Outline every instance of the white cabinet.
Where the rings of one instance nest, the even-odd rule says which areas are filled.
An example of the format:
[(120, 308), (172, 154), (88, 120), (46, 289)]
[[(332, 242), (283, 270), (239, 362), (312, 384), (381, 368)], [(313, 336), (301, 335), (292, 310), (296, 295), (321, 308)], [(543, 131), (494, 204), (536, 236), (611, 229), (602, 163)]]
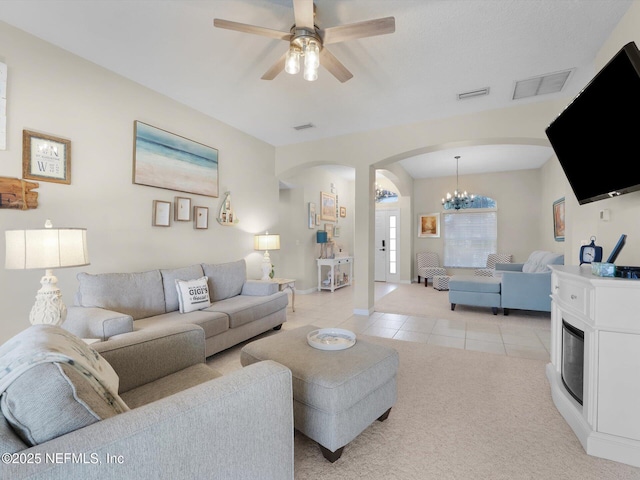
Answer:
[(318, 291), (323, 290), (329, 290), (332, 292), (339, 288), (351, 285), (353, 270), (353, 257), (341, 257), (332, 259), (317, 259), (318, 281)]
[[(640, 280), (598, 277), (591, 274), (590, 267), (564, 266), (552, 266), (551, 362), (546, 368), (554, 404), (573, 430), (588, 454), (621, 462), (640, 467), (640, 359)], [(563, 321), (584, 332), (583, 390), (582, 406), (569, 394), (562, 380), (562, 325)]]

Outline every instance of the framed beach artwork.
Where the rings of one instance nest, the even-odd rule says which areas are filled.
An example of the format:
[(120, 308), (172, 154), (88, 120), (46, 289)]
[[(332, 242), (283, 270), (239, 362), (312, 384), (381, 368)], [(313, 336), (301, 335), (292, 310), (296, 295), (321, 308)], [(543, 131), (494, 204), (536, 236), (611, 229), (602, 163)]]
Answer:
[(316, 206), (317, 205), (313, 202), (308, 202), (308, 228), (312, 229), (315, 228)]
[(321, 207), (320, 212), (321, 220), (327, 221), (331, 221), (336, 222), (337, 220), (336, 210), (337, 200), (335, 194), (329, 193), (321, 192), (321, 201), (320, 203)]
[(208, 229), (208, 207), (196, 206), (194, 208), (194, 229)]
[(139, 121), (134, 121), (134, 133), (135, 143), (134, 154), (133, 183), (138, 184), (213, 197), (218, 197), (218, 150), (166, 131), (157, 128)]
[(561, 242), (565, 241), (565, 198), (563, 197), (553, 202), (553, 217), (554, 237), (555, 241)]
[(418, 237), (440, 237), (440, 213), (433, 213), (431, 214), (422, 214), (418, 216)]

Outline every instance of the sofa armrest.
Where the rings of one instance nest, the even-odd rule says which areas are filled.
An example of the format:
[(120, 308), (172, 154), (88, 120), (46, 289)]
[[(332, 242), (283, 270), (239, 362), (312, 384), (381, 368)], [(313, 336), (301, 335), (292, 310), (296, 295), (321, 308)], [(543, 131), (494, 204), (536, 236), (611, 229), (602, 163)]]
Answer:
[[(121, 480), (127, 478), (149, 479), (168, 478), (184, 478), (187, 471), (190, 478), (251, 479), (294, 479), (293, 440), (293, 416), (291, 372), (285, 367), (270, 360), (254, 364), (160, 400), (101, 421), (21, 452), (28, 455), (37, 455), (43, 460), (38, 464), (2, 465), (2, 478), (20, 479), (24, 478), (54, 480), (82, 479)], [(69, 458), (58, 463), (45, 461), (45, 453), (57, 458)]]
[(503, 308), (511, 308), (529, 310), (546, 311), (550, 311), (551, 301), (550, 297), (551, 293), (551, 272), (530, 273), (516, 272), (508, 272), (506, 271), (501, 273), (501, 302)]
[(497, 263), (495, 269), (495, 271), (514, 271), (521, 272), (524, 264), (522, 263)]
[(129, 315), (97, 307), (70, 306), (67, 310), (67, 316), (65, 321), (62, 325), (63, 328), (81, 338), (96, 338), (104, 341), (114, 335), (125, 333), (133, 331), (133, 318)]
[(102, 355), (118, 374), (120, 380), (119, 393), (123, 393), (189, 367), (196, 364), (205, 362), (205, 338), (204, 331), (200, 326), (189, 324), (178, 324), (154, 328), (150, 328), (111, 337), (108, 341), (97, 343), (92, 345), (95, 350)]
[(269, 281), (253, 280), (247, 280), (244, 284), (241, 293), (242, 295), (257, 296), (266, 296), (271, 295), (279, 291), (279, 287), (278, 283)]

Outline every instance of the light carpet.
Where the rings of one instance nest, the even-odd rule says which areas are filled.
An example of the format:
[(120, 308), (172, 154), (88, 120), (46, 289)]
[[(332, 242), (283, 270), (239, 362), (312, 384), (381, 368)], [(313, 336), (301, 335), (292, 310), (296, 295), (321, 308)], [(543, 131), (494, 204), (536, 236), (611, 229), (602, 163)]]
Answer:
[[(587, 455), (571, 430), (552, 403), (549, 386), (545, 376), (545, 362), (360, 335), (360, 339), (391, 346), (399, 351), (398, 400), (386, 422), (375, 422), (345, 448), (342, 457), (333, 464), (325, 460), (316, 444), (297, 432), (295, 438), (295, 476), (296, 480), (345, 479), (503, 479), (640, 479), (640, 469)], [(208, 364), (226, 374), (240, 367), (240, 345), (208, 359)]]

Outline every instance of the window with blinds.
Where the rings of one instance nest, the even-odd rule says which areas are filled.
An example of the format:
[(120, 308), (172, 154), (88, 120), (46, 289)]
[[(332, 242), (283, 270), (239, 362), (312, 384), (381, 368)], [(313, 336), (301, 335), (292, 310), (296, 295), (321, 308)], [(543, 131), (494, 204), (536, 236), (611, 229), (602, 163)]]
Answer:
[(486, 264), (488, 254), (497, 252), (497, 211), (493, 209), (472, 209), (451, 213), (444, 213), (444, 266), (448, 268), (484, 268)]

